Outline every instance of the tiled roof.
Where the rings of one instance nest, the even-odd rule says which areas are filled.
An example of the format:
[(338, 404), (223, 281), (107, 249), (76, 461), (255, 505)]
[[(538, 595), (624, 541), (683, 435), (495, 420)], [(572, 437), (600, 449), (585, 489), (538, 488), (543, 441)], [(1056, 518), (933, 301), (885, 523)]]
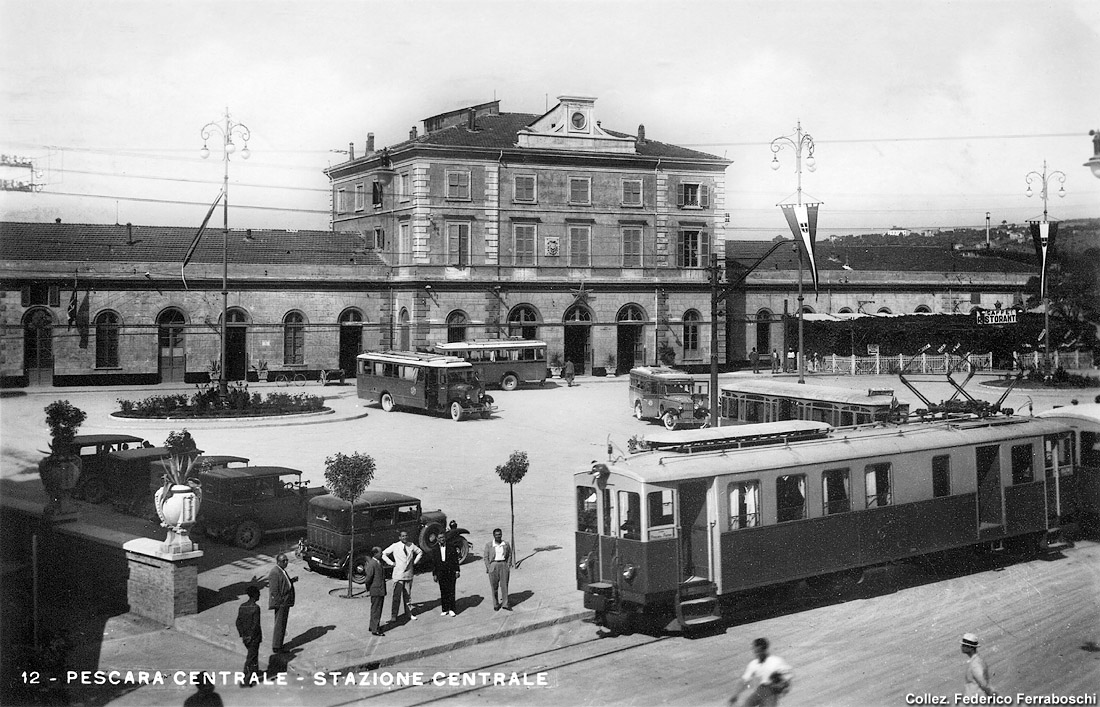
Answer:
[[(0, 222), (0, 259), (7, 261), (30, 261), (43, 260), (78, 262), (101, 261), (128, 262), (166, 262), (181, 263), (197, 231), (195, 227), (12, 222)], [(378, 254), (364, 248), (364, 241), (354, 234), (325, 231), (252, 230), (230, 230), (228, 241), (229, 258), (233, 263), (279, 265), (345, 265), (352, 264), (369, 266), (384, 264)], [(222, 229), (207, 228), (192, 258), (192, 262), (218, 263), (222, 261)]]
[[(856, 271), (875, 271), (898, 272), (906, 271), (945, 272), (1035, 272), (1035, 265), (997, 256), (993, 253), (980, 255), (967, 255), (946, 248), (913, 246), (898, 246), (848, 247), (819, 242), (815, 249), (818, 271), (850, 269)], [(772, 244), (768, 241), (726, 241), (726, 255), (747, 267), (763, 255)], [(772, 254), (758, 267), (764, 269), (795, 270), (799, 266), (793, 239)]]

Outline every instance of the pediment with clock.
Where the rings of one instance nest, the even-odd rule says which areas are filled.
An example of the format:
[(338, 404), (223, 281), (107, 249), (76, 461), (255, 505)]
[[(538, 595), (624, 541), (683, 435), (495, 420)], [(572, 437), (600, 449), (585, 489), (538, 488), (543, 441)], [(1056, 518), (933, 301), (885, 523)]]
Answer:
[(557, 105), (517, 132), (517, 147), (571, 150), (575, 151), (635, 153), (635, 137), (624, 137), (612, 135), (602, 129), (595, 110), (595, 98), (576, 96), (559, 96)]

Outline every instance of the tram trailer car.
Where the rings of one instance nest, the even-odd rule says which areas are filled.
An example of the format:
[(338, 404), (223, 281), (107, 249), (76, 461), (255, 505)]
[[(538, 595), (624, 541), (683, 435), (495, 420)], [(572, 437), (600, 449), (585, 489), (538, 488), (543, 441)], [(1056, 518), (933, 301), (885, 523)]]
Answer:
[[(1059, 484), (1055, 489), (1064, 508), (1070, 538), (1080, 535), (1096, 536), (1100, 531), (1100, 403), (1058, 407), (1038, 414), (1039, 418), (1061, 422), (1072, 430), (1069, 453), (1073, 460), (1072, 474), (1062, 474), (1060, 466)], [(1048, 483), (1048, 493), (1053, 492)]]
[[(575, 474), (577, 586), (598, 618), (629, 622), (635, 614), (652, 614), (671, 619), (668, 629), (688, 629), (720, 620), (718, 599), (739, 592), (803, 580), (822, 589), (856, 581), (866, 567), (968, 546), (1003, 544), (1023, 550), (1040, 547), (1061, 522), (1059, 500), (1047, 488), (1069, 464), (1070, 429), (1063, 422), (1031, 418), (995, 418), (840, 430), (821, 438), (793, 442), (771, 433), (771, 444), (704, 452), (648, 451), (603, 463)], [(731, 434), (749, 435), (750, 429), (784, 423), (731, 427)]]
[(757, 423), (796, 419), (826, 422), (835, 427), (881, 422), (905, 422), (909, 414), (909, 404), (899, 402), (891, 389), (861, 391), (840, 387), (800, 384), (770, 379), (742, 378), (721, 386), (719, 404), (721, 417), (739, 424), (744, 422)]

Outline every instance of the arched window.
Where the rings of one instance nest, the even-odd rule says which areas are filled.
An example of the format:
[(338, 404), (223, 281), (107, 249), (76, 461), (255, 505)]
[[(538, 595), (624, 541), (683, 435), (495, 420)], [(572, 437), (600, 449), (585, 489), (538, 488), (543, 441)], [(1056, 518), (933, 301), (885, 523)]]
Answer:
[(813, 314), (814, 312), (813, 308), (811, 306), (807, 305), (803, 305), (803, 306), (802, 310), (803, 314)]
[(848, 314), (852, 313), (852, 309), (849, 307), (842, 307), (838, 312), (838, 313), (843, 314)]
[(410, 317), (408, 309), (403, 307), (400, 311), (398, 319), (399, 329), (399, 340), (398, 349), (404, 351), (410, 350)]
[(538, 339), (538, 328), (536, 324), (539, 320), (539, 316), (536, 310), (530, 305), (518, 305), (510, 311), (507, 318), (508, 324), (508, 335), (513, 337), (517, 336), (528, 340)]
[(345, 325), (353, 325), (362, 324), (363, 320), (364, 320), (362, 312), (357, 309), (351, 308), (341, 313), (339, 320), (340, 324)]
[(115, 368), (119, 366), (119, 331), (121, 322), (119, 317), (115, 312), (105, 311), (96, 316), (95, 323), (95, 358), (97, 368)]
[(641, 308), (634, 304), (627, 304), (621, 308), (617, 314), (616, 319), (619, 322), (635, 322), (640, 323), (644, 322), (646, 318), (644, 313)]
[(305, 347), (305, 318), (301, 312), (294, 311), (286, 314), (283, 321), (284, 329), (284, 365), (300, 365), (305, 363), (304, 351)]
[(760, 310), (756, 313), (756, 323), (755, 327), (756, 349), (762, 355), (766, 354), (772, 349), (771, 336), (771, 323), (772, 315), (771, 311), (765, 308)]
[(466, 340), (466, 335), (468, 320), (466, 313), (460, 310), (456, 310), (448, 315), (446, 323), (447, 327), (448, 343), (459, 342)]
[(563, 319), (566, 323), (591, 323), (592, 317), (590, 310), (582, 305), (574, 305), (565, 312)]
[(890, 309), (886, 307), (882, 307), (877, 310), (877, 314), (892, 314), (891, 310)]
[(931, 313), (931, 309), (926, 305), (921, 304), (917, 306), (914, 311), (916, 313)]
[(683, 346), (685, 354), (699, 351), (699, 331), (701, 319), (700, 313), (696, 310), (689, 310), (684, 313), (682, 321), (683, 331)]
[(169, 308), (160, 313), (157, 319), (159, 330), (160, 349), (173, 349), (178, 348), (182, 350), (185, 320), (183, 312), (175, 308)]
[(249, 316), (243, 309), (237, 308), (230, 308), (228, 312), (228, 317), (227, 321), (229, 325), (239, 324), (237, 325), (248, 324), (249, 320)]

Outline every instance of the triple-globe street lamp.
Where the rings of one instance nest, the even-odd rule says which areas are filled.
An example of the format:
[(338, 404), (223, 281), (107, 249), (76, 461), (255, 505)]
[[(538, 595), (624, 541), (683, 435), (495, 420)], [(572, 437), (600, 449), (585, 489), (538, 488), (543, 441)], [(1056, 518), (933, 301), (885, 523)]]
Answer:
[[(817, 168), (814, 156), (815, 145), (812, 136), (802, 130), (799, 120), (793, 135), (778, 137), (771, 142), (773, 157), (771, 164), (772, 170), (778, 170), (780, 166), (777, 154), (785, 147), (790, 147), (795, 152), (795, 170), (797, 177), (797, 204), (802, 205), (802, 164), (803, 150), (807, 153), (805, 163), (808, 171), (813, 172)], [(805, 368), (803, 322), (803, 281), (802, 250), (796, 242), (796, 250), (798, 254), (798, 338), (797, 364), (799, 374), (798, 383), (805, 383)]]
[[(1027, 185), (1026, 196), (1030, 198), (1033, 194), (1031, 185), (1034, 181), (1038, 181), (1040, 185), (1040, 193), (1043, 203), (1042, 225), (1048, 224), (1048, 194), (1049, 184), (1052, 179), (1058, 179), (1061, 184), (1058, 193), (1059, 198), (1064, 198), (1065, 194), (1064, 184), (1066, 177), (1064, 173), (1056, 170), (1048, 173), (1046, 161), (1044, 159), (1042, 172), (1034, 171), (1028, 173), (1025, 178)], [(1051, 335), (1049, 314), (1050, 304), (1050, 299), (1043, 287), (1045, 280), (1045, 273), (1040, 272), (1041, 295), (1044, 305), (1044, 368), (1049, 369), (1051, 364), (1050, 353), (1050, 345)], [(1040, 265), (1044, 269), (1046, 264), (1044, 260)]]
[(226, 368), (227, 348), (228, 294), (228, 209), (229, 205), (228, 186), (228, 174), (230, 155), (236, 152), (237, 147), (233, 140), (234, 135), (244, 143), (240, 153), (241, 158), (247, 160), (251, 154), (247, 144), (250, 137), (250, 130), (242, 123), (233, 121), (227, 109), (223, 121), (212, 121), (201, 128), (201, 136), (204, 142), (199, 155), (205, 160), (212, 154), (206, 143), (216, 136), (220, 137), (224, 167), (222, 198), (223, 202), (222, 285), (222, 311), (220, 333), (220, 348), (218, 382), (219, 394), (224, 400), (227, 394), (227, 372)]

